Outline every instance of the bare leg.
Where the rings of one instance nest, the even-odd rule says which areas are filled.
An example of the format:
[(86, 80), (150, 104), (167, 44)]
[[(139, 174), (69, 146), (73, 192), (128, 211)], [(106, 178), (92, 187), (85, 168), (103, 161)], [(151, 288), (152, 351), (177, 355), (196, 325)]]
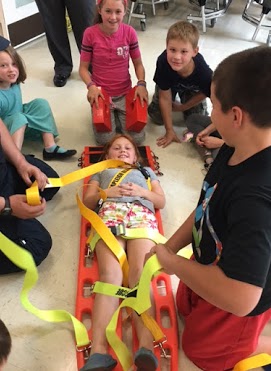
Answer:
[[(146, 253), (150, 251), (151, 247), (155, 244), (151, 240), (143, 239), (136, 239), (127, 241), (127, 250), (129, 262), (133, 262), (129, 264), (129, 285), (132, 289), (138, 282), (140, 278), (143, 269), (145, 258)], [(133, 317), (135, 325), (137, 335), (139, 343), (139, 348), (143, 347), (153, 351), (153, 336), (149, 330), (145, 327), (141, 319), (137, 314), (133, 312)], [(150, 315), (154, 316), (154, 310), (153, 299), (152, 302), (152, 307), (147, 311)]]
[(44, 147), (47, 148), (51, 147), (56, 144), (55, 143), (54, 137), (52, 133), (42, 133), (43, 140), (44, 144)]
[(24, 125), (12, 134), (12, 137), (15, 144), (20, 151), (22, 148), (26, 126), (27, 125)]
[[(94, 302), (92, 317), (92, 337), (93, 341), (92, 345), (91, 354), (98, 353), (106, 354), (108, 351), (108, 344), (106, 338), (106, 328), (119, 304), (119, 299), (114, 297), (100, 294), (96, 294)], [(95, 250), (97, 256), (99, 272), (99, 280), (103, 282), (109, 283), (121, 286), (123, 277), (121, 268), (119, 262), (102, 240), (97, 243)]]

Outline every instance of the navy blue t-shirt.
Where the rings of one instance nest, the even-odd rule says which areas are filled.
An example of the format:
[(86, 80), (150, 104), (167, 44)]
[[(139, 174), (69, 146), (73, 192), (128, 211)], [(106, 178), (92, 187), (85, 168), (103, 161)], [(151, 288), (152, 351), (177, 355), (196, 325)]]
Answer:
[(212, 77), (212, 70), (207, 64), (202, 55), (199, 53), (193, 58), (195, 66), (194, 70), (190, 76), (184, 77), (180, 76), (177, 72), (172, 69), (167, 61), (167, 55), (166, 50), (158, 57), (157, 61), (155, 74), (153, 80), (158, 86), (161, 90), (166, 90), (171, 89), (175, 93), (179, 92), (182, 93), (186, 91), (201, 92), (210, 98), (210, 89)]

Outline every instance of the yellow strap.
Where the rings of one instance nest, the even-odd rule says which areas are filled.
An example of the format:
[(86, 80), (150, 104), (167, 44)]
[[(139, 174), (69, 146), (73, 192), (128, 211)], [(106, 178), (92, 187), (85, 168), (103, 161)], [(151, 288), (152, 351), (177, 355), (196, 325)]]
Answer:
[(128, 286), (128, 274), (129, 268), (127, 259), (126, 254), (124, 250), (120, 245), (118, 241), (112, 233), (110, 229), (106, 226), (98, 215), (94, 211), (87, 208), (83, 203), (77, 193), (76, 195), (77, 203), (79, 207), (82, 216), (83, 216), (90, 222), (92, 226), (110, 248), (111, 250), (117, 258), (122, 268), (124, 279), (123, 277), (124, 286)]
[(0, 249), (7, 257), (10, 260), (17, 266), (26, 271), (22, 289), (20, 296), (23, 307), (28, 311), (44, 321), (51, 322), (66, 322), (70, 321), (73, 323), (77, 346), (80, 347), (86, 346), (90, 343), (87, 330), (81, 322), (65, 310), (40, 310), (31, 304), (28, 298), (28, 295), (30, 291), (35, 285), (38, 280), (38, 272), (32, 256), (27, 250), (17, 245), (1, 233), (0, 234)]
[(271, 364), (271, 356), (265, 353), (261, 353), (261, 354), (256, 355), (245, 359), (237, 363), (234, 368), (233, 371), (245, 371), (250, 370)]
[(93, 288), (93, 293), (97, 293), (110, 296), (118, 297), (122, 299), (124, 299), (132, 292), (137, 290), (137, 287), (136, 287), (132, 289), (115, 285), (99, 281), (96, 281)]
[(118, 185), (128, 174), (131, 170), (132, 169), (123, 169), (121, 170), (116, 174), (115, 175), (112, 179), (108, 187), (108, 188)]
[(145, 326), (146, 327), (147, 327), (153, 336), (156, 343), (157, 342), (161, 342), (165, 337), (164, 333), (162, 332), (160, 327), (154, 318), (147, 312), (143, 312), (141, 315), (141, 318)]
[[(152, 240), (155, 244), (162, 243), (166, 243), (167, 239), (156, 230), (155, 230), (148, 228), (128, 228), (126, 229), (125, 230), (125, 235), (121, 235), (122, 238), (127, 239), (147, 239)], [(92, 250), (93, 252), (97, 243), (101, 238), (99, 234), (95, 234), (92, 238), (90, 235), (87, 242)], [(106, 242), (104, 239), (103, 240)]]
[[(109, 168), (114, 168), (128, 165), (125, 162), (117, 160), (105, 160), (100, 162), (78, 170), (71, 173), (65, 175), (59, 178), (48, 178), (49, 183), (46, 186), (46, 188), (61, 187), (72, 183)], [(36, 205), (40, 204), (40, 199), (38, 186), (36, 180), (31, 186), (31, 187), (26, 190), (27, 203), (30, 205)]]
[(139, 283), (136, 297), (129, 297), (123, 300), (121, 304), (114, 314), (109, 324), (106, 329), (107, 339), (110, 345), (114, 350), (121, 364), (124, 371), (128, 371), (132, 366), (133, 363), (132, 356), (126, 345), (122, 342), (118, 336), (116, 331), (118, 320), (120, 310), (125, 307), (129, 307), (136, 311), (139, 315), (145, 312), (151, 307), (150, 294), (150, 286), (151, 280), (153, 275), (161, 269), (161, 266), (155, 254), (147, 261), (144, 267)]

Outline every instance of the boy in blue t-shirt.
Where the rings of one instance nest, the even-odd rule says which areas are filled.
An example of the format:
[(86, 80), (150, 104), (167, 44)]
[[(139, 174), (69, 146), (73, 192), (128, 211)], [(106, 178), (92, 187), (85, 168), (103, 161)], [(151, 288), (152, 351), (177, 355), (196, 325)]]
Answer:
[[(176, 111), (183, 112), (185, 119), (193, 113), (197, 113), (207, 115), (206, 97), (210, 97), (210, 88), (212, 75), (212, 71), (205, 61), (202, 55), (198, 51), (199, 30), (192, 24), (185, 21), (178, 21), (169, 28), (166, 41), (167, 47), (165, 51), (158, 57), (157, 61), (155, 74), (153, 79), (156, 84), (154, 96), (148, 108), (149, 115), (155, 124), (164, 125), (167, 133), (157, 139), (158, 146), (166, 147), (172, 142), (180, 142), (173, 128), (172, 115), (172, 111)], [(175, 102), (175, 99), (178, 94), (181, 103)]]

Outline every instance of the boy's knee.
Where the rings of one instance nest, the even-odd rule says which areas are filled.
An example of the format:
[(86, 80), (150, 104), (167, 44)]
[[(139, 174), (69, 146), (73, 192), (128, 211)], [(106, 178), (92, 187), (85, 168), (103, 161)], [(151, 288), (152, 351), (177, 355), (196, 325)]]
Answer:
[(162, 117), (160, 110), (159, 104), (153, 102), (152, 101), (148, 107), (148, 114), (152, 120), (154, 124), (159, 125), (164, 125)]

